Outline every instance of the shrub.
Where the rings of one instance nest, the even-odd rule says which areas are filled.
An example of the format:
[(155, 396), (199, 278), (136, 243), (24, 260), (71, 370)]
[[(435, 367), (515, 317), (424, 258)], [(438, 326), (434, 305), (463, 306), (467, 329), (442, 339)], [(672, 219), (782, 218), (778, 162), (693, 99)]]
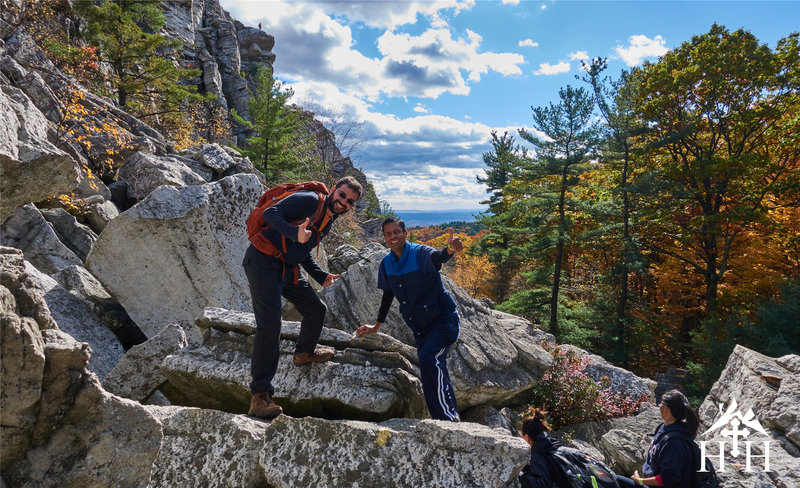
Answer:
[(566, 350), (559, 347), (551, 347), (547, 350), (553, 355), (553, 363), (537, 385), (532, 389), (531, 404), (525, 415), (532, 413), (534, 408), (542, 408), (548, 411), (548, 418), (551, 426), (555, 429), (568, 425), (588, 421), (597, 421), (615, 417), (629, 416), (637, 414), (646, 398), (632, 398), (626, 395), (615, 393), (610, 390), (610, 381), (606, 378), (598, 382), (589, 377), (585, 371), (586, 361), (571, 350)]

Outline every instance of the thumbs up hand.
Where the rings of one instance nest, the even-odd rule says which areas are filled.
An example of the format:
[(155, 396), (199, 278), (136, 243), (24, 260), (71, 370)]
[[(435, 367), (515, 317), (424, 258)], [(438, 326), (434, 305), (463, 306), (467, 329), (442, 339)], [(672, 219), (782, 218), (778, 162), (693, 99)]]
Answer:
[(463, 244), (459, 237), (454, 237), (454, 231), (452, 227), (448, 229), (449, 234), (448, 245), (449, 251), (452, 250), (453, 252), (449, 254), (454, 254), (455, 252), (459, 252), (463, 250)]
[(298, 230), (297, 242), (303, 243), (307, 242), (310, 238), (312, 234), (311, 230), (307, 230), (307, 226), (311, 223), (308, 217), (303, 223), (299, 225)]

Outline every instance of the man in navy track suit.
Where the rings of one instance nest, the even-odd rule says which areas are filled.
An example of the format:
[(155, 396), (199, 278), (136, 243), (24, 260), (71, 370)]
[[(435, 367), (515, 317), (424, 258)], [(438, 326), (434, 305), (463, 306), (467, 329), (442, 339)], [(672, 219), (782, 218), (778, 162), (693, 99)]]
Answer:
[(453, 387), (450, 380), (446, 362), (449, 347), (457, 341), (460, 328), (460, 321), (453, 298), (445, 288), (440, 273), (442, 264), (464, 248), (459, 238), (453, 238), (453, 230), (449, 229), (450, 235), (448, 246), (440, 251), (428, 246), (407, 242), (408, 233), (402, 220), (390, 216), (383, 223), (384, 238), (391, 251), (381, 262), (378, 275), (378, 287), (383, 293), (376, 324), (372, 326), (366, 325), (359, 327), (355, 333), (359, 336), (377, 332), (387, 315), (394, 298), (398, 299), (401, 315), (413, 332), (418, 354), (423, 389), (428, 409), (432, 418), (440, 420), (460, 421)]

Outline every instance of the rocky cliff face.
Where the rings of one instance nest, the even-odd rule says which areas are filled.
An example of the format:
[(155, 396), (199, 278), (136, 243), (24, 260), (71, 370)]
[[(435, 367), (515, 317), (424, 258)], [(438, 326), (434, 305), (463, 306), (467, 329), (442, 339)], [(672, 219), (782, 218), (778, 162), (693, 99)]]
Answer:
[[(378, 261), (386, 251), (380, 244), (332, 246), (319, 252), (322, 265), (343, 276), (320, 294), (330, 308), (321, 342), (337, 350), (332, 362), (297, 368), (290, 361), (300, 324), (287, 320), (283, 327), (276, 395), (288, 414), (268, 423), (247, 417), (249, 366), (254, 326), (248, 287), (239, 264), (247, 244), (243, 220), (263, 191), (263, 178), (236, 152), (211, 143), (176, 152), (160, 134), (103, 99), (87, 93), (81, 103), (92, 110), (85, 124), (110, 124), (130, 142), (112, 156), (119, 169), (116, 181), (107, 186), (90, 178), (84, 167), (112, 142), (97, 135), (89, 152), (57, 129), (62, 101), (57, 95), (68, 81), (21, 31), (9, 32), (0, 24), (0, 346), (0, 425), (0, 486), (43, 487), (294, 486), (439, 486), (512, 487), (529, 454), (527, 444), (513, 435), (516, 413), (512, 410), (553, 359), (540, 345), (552, 338), (520, 318), (492, 310), (446, 280), (463, 320), (461, 337), (448, 359), (464, 424), (451, 424), (427, 419), (412, 339), (394, 308), (380, 334), (358, 339), (351, 334), (357, 326), (374, 321), (379, 299), (374, 283)], [(719, 415), (717, 404), (735, 398), (742, 413), (752, 409), (770, 443), (772, 472), (747, 473), (737, 458), (725, 459), (731, 468), (724, 475), (727, 486), (798, 486), (798, 356), (771, 359), (739, 347), (700, 411), (707, 430)], [(164, 3), (169, 19), (166, 32), (195, 46), (183, 53), (184, 61), (204, 69), (198, 85), (220, 96), (220, 103), (246, 111), (246, 81), (239, 73), (253, 63), (272, 63), (272, 37), (231, 20), (214, 0)], [(572, 441), (628, 474), (639, 467), (659, 414), (650, 406), (636, 417), (573, 427)], [(655, 385), (589, 355), (591, 375), (609, 377), (616, 391), (649, 395)], [(45, 197), (72, 191), (86, 203), (76, 217)], [(352, 163), (326, 144), (336, 171), (352, 172)], [(365, 224), (362, 239), (376, 241), (374, 222)]]

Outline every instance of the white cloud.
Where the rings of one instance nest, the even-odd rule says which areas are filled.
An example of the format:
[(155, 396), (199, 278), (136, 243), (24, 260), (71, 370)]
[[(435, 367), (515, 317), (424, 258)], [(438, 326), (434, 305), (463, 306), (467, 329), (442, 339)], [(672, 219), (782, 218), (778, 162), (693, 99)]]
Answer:
[(570, 54), (569, 57), (570, 60), (588, 60), (589, 56), (587, 52), (585, 51), (577, 51), (575, 52)]
[(659, 35), (651, 39), (643, 35), (634, 35), (629, 37), (629, 47), (617, 46), (616, 51), (617, 55), (629, 66), (635, 66), (641, 63), (644, 58), (648, 57), (661, 56), (669, 50), (665, 46), (665, 40)]
[[(357, 5), (343, 2), (298, 2), (270, 1), (268, 15), (261, 9), (253, 9), (246, 0), (223, 0), (223, 7), (230, 10), (232, 16), (252, 26), (262, 22), (262, 29), (278, 39), (273, 50), (276, 56), (275, 68), (278, 79), (295, 81), (312, 80), (326, 80), (340, 87), (346, 92), (356, 93), (374, 102), (383, 96), (396, 97), (413, 96), (435, 98), (444, 93), (466, 96), (470, 91), (470, 84), (478, 82), (484, 74), (493, 71), (505, 76), (522, 74), (520, 66), (525, 60), (520, 54), (511, 53), (481, 52), (482, 36), (466, 28), (462, 37), (456, 38), (439, 16), (439, 12), (446, 10), (448, 16), (474, 5), (474, 0), (462, 0), (407, 3), (401, 2), (364, 2)], [(376, 41), (381, 54), (370, 58), (357, 50), (351, 26), (344, 23), (342, 18), (331, 18), (331, 14), (346, 15), (351, 23), (358, 19), (371, 25), (390, 25), (412, 21), (410, 16), (397, 20), (408, 11), (409, 5), (415, 5), (414, 14), (426, 15), (443, 28), (431, 28), (417, 35), (387, 31)]]
[(562, 61), (555, 65), (551, 65), (550, 63), (541, 63), (539, 66), (540, 69), (534, 72), (535, 75), (554, 75), (569, 72), (571, 68), (569, 62), (565, 61)]
[(502, 4), (507, 5), (518, 5), (520, 2), (520, 0), (502, 0)]
[(544, 4), (543, 3), (540, 7), (541, 10), (543, 10), (547, 9), (547, 6)]
[(430, 110), (426, 107), (420, 103), (417, 103), (417, 104), (413, 109), (414, 112), (421, 113), (425, 114), (430, 113)]
[[(478, 82), (482, 74), (494, 71), (506, 76), (521, 74), (520, 64), (525, 60), (520, 54), (510, 53), (479, 52), (482, 37), (476, 33), (467, 29), (465, 38), (454, 39), (449, 29), (430, 29), (417, 36), (413, 36), (407, 33), (386, 32), (378, 38), (377, 45), (382, 56), (384, 92), (389, 95), (400, 96), (417, 96), (435, 98), (444, 93), (467, 95), (470, 90), (467, 82)], [(467, 80), (462, 76), (466, 72)]]
[(518, 42), (518, 46), (523, 47), (527, 46), (528, 47), (538, 47), (539, 43), (534, 41), (531, 39), (526, 39)]

